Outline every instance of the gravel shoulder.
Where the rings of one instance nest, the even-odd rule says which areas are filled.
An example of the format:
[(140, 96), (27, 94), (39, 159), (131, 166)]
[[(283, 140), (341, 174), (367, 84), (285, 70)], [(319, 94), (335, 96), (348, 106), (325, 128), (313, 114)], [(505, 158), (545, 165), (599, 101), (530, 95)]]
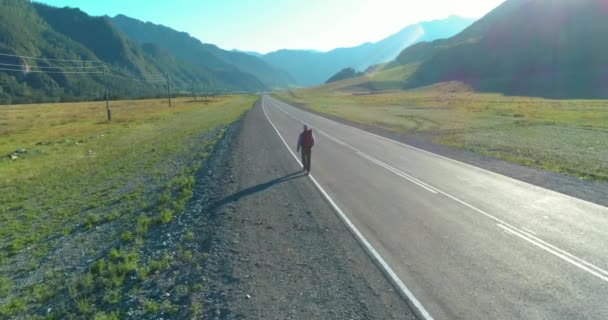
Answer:
[(241, 122), (238, 136), (229, 139), (228, 146), (230, 152), (215, 172), (216, 180), (223, 188), (224, 196), (202, 199), (199, 210), (208, 212), (208, 222), (201, 230), (207, 237), (209, 256), (204, 268), (207, 291), (204, 298), (208, 307), (207, 317), (218, 319), (414, 319), (412, 312), (372, 260), (364, 251), (312, 184), (301, 172), (264, 116), (260, 107), (257, 103)]
[(469, 151), (437, 144), (432, 142), (433, 135), (420, 133), (410, 134), (404, 134), (373, 126), (352, 121), (312, 110), (301, 104), (289, 104), (303, 110), (326, 118), (347, 125), (422, 149), (440, 155), (500, 174), (544, 188), (608, 207), (608, 182), (586, 180), (573, 176), (548, 171), (541, 169), (514, 163), (482, 155)]

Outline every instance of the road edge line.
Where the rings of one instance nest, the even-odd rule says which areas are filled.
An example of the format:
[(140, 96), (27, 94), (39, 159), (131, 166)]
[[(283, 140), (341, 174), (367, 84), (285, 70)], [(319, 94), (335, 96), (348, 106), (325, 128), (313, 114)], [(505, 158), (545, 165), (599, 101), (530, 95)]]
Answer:
[[(524, 184), (535, 188), (540, 189), (564, 196), (596, 207), (604, 208), (608, 208), (608, 207), (588, 200), (583, 199), (555, 190), (536, 185), (532, 183), (521, 180), (477, 166), (430, 151), (401, 142), (372, 132), (357, 128), (357, 127), (334, 120), (313, 112), (300, 109), (274, 97), (269, 97), (284, 104), (322, 118), (353, 129), (385, 140), (402, 146), (408, 148), (412, 149), (434, 156), (462, 165), (497, 176), (515, 181), (515, 182)], [(341, 118), (347, 120), (347, 119)]]
[[(608, 271), (601, 268), (588, 261), (575, 255), (548, 242), (537, 237), (533, 231), (533, 234), (529, 234), (529, 237), (532, 241), (525, 239), (540, 249), (558, 258), (567, 263), (569, 263), (578, 268), (590, 274), (608, 282)], [(525, 234), (525, 232), (521, 232), (521, 229), (512, 224), (485, 211), (459, 198), (416, 178), (415, 179), (430, 187), (441, 194), (481, 214), (486, 217), (512, 229)], [(298, 121), (298, 119), (280, 106), (273, 102), (274, 107)], [(342, 124), (330, 119), (326, 119), (350, 128), (377, 136), (377, 135), (357, 128)], [(378, 135), (378, 137), (400, 144), (407, 145)], [(289, 105), (279, 100), (273, 99), (276, 101), (289, 106)], [(557, 192), (549, 189), (544, 189), (550, 192)], [(517, 233), (511, 232), (512, 235), (518, 236)], [(574, 199), (585, 202), (585, 200), (574, 198)], [(436, 155), (450, 160), (450, 158), (447, 158), (440, 155)], [(504, 178), (513, 179), (505, 175)], [(534, 185), (530, 185), (537, 188), (542, 188)], [(477, 168), (481, 170), (486, 170), (482, 168)], [(598, 205), (593, 203), (589, 203), (593, 205)], [(525, 181), (521, 183), (527, 184)], [(307, 111), (301, 110), (303, 112)], [(457, 160), (452, 160), (457, 162)]]
[[(315, 186), (329, 203), (340, 219), (347, 227), (367, 253), (380, 267), (385, 275), (400, 294), (418, 318), (426, 320), (434, 320), (430, 314), (396, 274), (393, 270), (350, 220), (346, 215), (312, 175), (308, 175)], [(264, 106), (263, 97), (261, 100), (261, 107), (264, 115), (297, 163), (301, 165), (300, 161), (291, 149), (267, 114)]]

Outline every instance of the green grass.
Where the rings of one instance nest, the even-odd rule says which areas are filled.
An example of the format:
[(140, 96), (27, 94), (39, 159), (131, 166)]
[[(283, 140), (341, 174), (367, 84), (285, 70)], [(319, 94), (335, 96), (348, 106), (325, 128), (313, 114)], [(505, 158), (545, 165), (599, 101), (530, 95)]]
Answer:
[[(212, 147), (223, 135), (223, 128), (240, 117), (256, 101), (254, 96), (215, 97), (210, 103), (194, 103), (187, 99), (175, 99), (170, 109), (164, 100), (113, 101), (113, 120), (110, 124), (104, 119), (105, 105), (101, 103), (82, 103), (0, 106), (0, 156), (22, 148), (27, 150), (15, 160), (0, 159), (0, 299), (0, 318), (27, 314), (69, 291), (69, 303), (53, 313), (57, 318), (78, 314), (87, 318), (113, 318), (120, 315), (112, 310), (97, 309), (99, 305), (114, 305), (124, 294), (125, 276), (131, 272), (144, 279), (149, 271), (168, 267), (167, 256), (157, 260), (140, 258), (140, 248), (145, 245), (149, 230), (157, 225), (168, 224), (182, 211), (193, 194), (194, 174), (202, 165)], [(76, 267), (83, 264), (81, 252), (94, 259), (89, 268)], [(70, 290), (66, 287), (66, 277), (72, 278)], [(20, 287), (13, 285), (19, 279)]]
[(275, 93), (276, 97), (284, 101), (305, 106), (315, 111), (332, 115), (356, 122), (372, 125), (403, 133), (417, 133), (435, 142), (514, 162), (538, 167), (587, 179), (608, 180), (608, 100), (553, 100), (530, 97), (514, 97), (488, 93), (477, 93), (461, 83), (450, 82), (411, 90), (392, 90), (374, 89), (378, 84), (400, 81), (403, 85), (415, 68), (415, 64), (392, 69), (378, 71), (363, 77), (337, 82), (330, 85)]

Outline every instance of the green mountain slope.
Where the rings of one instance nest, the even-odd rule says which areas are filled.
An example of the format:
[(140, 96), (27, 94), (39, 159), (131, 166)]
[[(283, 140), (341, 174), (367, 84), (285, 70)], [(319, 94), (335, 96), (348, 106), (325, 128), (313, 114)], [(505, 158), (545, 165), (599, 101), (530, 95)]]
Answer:
[(356, 72), (353, 68), (345, 68), (330, 78), (325, 82), (327, 84), (340, 81), (357, 77), (362, 75), (362, 73), (360, 73)]
[(225, 73), (227, 77), (249, 77), (253, 76), (261, 80), (264, 85), (271, 88), (282, 88), (291, 85), (294, 81), (287, 72), (271, 66), (257, 57), (241, 52), (223, 50), (214, 45), (206, 44), (184, 32), (179, 32), (167, 27), (137, 20), (123, 15), (119, 15), (111, 19), (113, 24), (122, 31), (131, 39), (139, 43), (156, 43), (175, 56), (194, 65), (221, 71)]
[(290, 73), (295, 79), (298, 85), (307, 86), (322, 84), (329, 78), (344, 68), (353, 68), (358, 71), (363, 71), (373, 65), (393, 60), (404, 48), (421, 41), (428, 41), (453, 36), (471, 24), (475, 20), (452, 16), (445, 19), (411, 25), (392, 35), (376, 43), (367, 43), (351, 48), (340, 48), (327, 52), (323, 52), (307, 50), (281, 50), (267, 54), (262, 58), (267, 62)]
[[(108, 17), (91, 17), (77, 9), (52, 7), (23, 0), (1, 0), (0, 5), (0, 104), (51, 101), (71, 101), (101, 99), (104, 95), (104, 77), (101, 66), (106, 65), (111, 98), (129, 98), (146, 96), (165, 95), (166, 89), (165, 75), (169, 76), (175, 91), (190, 91), (193, 86), (196, 90), (253, 91), (263, 90), (268, 87), (254, 75), (240, 71), (235, 65), (225, 64), (223, 68), (214, 69), (179, 58), (158, 44), (140, 44), (131, 40), (113, 25)], [(42, 56), (46, 59), (35, 59)]]
[(605, 39), (608, 29), (608, 7), (603, 0), (509, 0), (459, 34), (449, 39), (415, 45), (403, 51), (393, 65), (421, 62), (420, 66), (408, 83), (409, 87), (422, 86), (445, 81), (462, 81), (481, 91), (498, 92), (513, 95), (523, 95), (556, 98), (608, 98), (608, 43)]
[[(22, 54), (30, 56), (45, 56), (57, 59), (71, 59), (96, 60), (97, 58), (90, 50), (83, 45), (55, 31), (39, 16), (34, 8), (27, 1), (19, 0), (5, 0), (0, 3), (0, 53), (7, 54)], [(102, 77), (95, 75), (40, 73), (28, 73), (7, 71), (13, 69), (25, 69), (38, 66), (45, 67), (51, 66), (48, 61), (26, 60), (11, 56), (0, 56), (1, 69), (0, 74), (0, 103), (5, 103), (39, 101), (49, 96), (58, 97), (66, 100), (87, 93), (89, 97), (102, 95)], [(53, 63), (53, 65), (72, 65), (67, 63)]]

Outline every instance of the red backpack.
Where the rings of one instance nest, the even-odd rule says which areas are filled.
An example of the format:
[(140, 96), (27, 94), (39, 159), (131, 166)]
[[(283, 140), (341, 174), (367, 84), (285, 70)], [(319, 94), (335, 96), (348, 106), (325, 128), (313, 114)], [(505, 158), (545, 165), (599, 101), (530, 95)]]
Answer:
[(308, 148), (312, 147), (312, 129), (308, 129), (304, 131), (303, 143), (303, 147)]

